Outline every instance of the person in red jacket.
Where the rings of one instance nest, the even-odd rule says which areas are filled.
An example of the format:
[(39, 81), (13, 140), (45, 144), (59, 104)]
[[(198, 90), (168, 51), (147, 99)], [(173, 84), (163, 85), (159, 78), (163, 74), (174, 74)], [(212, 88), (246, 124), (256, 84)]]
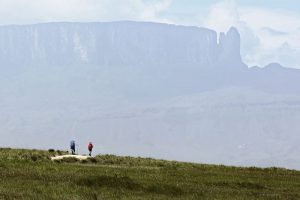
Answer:
[(93, 146), (92, 142), (89, 142), (88, 147), (89, 152), (89, 156), (91, 156), (92, 152)]

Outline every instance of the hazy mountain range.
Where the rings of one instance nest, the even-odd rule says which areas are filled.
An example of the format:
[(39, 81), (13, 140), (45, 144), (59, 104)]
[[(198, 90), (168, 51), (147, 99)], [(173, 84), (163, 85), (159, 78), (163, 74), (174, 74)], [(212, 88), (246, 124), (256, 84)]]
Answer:
[(147, 156), (169, 159), (235, 165), (280, 166), (300, 169), (300, 124), (300, 71), (283, 67), (275, 62), (263, 68), (255, 67), (248, 68), (241, 60), (239, 32), (234, 28), (219, 35), (214, 31), (203, 28), (139, 22), (112, 22), (110, 23), (56, 23), (16, 26), (0, 26), (0, 122), (1, 146), (40, 148), (67, 148), (71, 139), (78, 141), (79, 153), (84, 153), (88, 142), (93, 140), (96, 153)]

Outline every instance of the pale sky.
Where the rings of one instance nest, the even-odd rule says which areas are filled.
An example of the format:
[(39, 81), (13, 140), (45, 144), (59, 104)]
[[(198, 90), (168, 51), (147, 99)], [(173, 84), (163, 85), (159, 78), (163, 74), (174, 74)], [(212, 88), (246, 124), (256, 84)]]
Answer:
[(256, 65), (263, 66), (271, 62), (278, 62), (287, 67), (295, 67), (300, 68), (300, 0), (182, 0), (0, 0), (0, 24), (4, 25), (11, 24), (29, 24), (33, 23), (65, 21), (76, 22), (101, 21), (136, 20), (137, 21), (148, 21), (205, 27), (215, 30), (219, 32), (228, 30), (230, 26), (234, 26), (238, 28), (240, 32), (242, 41), (242, 56), (244, 61), (250, 66)]

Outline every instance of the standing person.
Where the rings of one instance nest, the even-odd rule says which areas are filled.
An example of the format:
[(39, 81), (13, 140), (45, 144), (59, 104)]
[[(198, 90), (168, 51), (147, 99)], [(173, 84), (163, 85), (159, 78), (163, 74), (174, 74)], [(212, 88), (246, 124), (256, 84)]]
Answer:
[(88, 147), (89, 152), (89, 156), (91, 156), (92, 152), (93, 146), (92, 142), (89, 142)]
[(72, 155), (76, 154), (75, 153), (75, 142), (73, 139), (70, 143), (70, 147)]

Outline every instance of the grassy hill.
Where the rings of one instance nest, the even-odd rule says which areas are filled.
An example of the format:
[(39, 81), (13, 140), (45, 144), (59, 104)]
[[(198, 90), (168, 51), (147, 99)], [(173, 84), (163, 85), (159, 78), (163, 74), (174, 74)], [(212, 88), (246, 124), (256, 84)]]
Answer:
[(49, 159), (51, 156), (65, 154), (66, 152), (50, 150), (49, 151), (6, 149), (0, 149), (0, 199), (87, 199), (231, 199), (300, 199), (300, 172), (296, 171), (274, 168), (265, 169), (255, 168), (245, 168), (195, 164), (157, 160), (146, 158), (120, 157), (109, 155), (100, 155), (85, 161), (78, 161), (73, 158), (66, 159), (54, 162)]

